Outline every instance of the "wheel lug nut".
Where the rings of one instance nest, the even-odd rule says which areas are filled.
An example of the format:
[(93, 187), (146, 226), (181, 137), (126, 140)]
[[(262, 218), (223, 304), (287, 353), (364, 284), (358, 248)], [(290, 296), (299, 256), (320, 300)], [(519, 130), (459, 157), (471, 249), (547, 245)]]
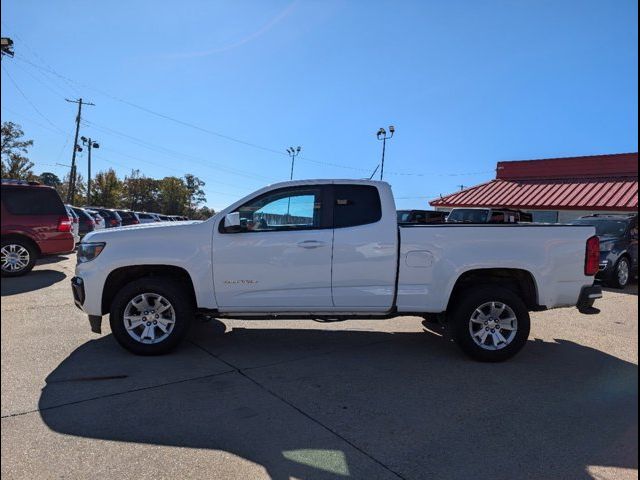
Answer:
[(491, 333), (494, 333), (496, 331), (493, 329), (491, 329)]
[(489, 329), (489, 327), (487, 327), (484, 329), (488, 331)]

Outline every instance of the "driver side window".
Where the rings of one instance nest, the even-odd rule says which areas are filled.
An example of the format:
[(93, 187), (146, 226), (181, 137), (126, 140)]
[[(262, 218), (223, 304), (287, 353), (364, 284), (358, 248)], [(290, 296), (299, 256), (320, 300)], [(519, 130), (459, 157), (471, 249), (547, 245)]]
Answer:
[(240, 217), (240, 231), (245, 232), (285, 231), (321, 228), (322, 192), (320, 188), (299, 188), (271, 192), (259, 197), (240, 207), (237, 211)]

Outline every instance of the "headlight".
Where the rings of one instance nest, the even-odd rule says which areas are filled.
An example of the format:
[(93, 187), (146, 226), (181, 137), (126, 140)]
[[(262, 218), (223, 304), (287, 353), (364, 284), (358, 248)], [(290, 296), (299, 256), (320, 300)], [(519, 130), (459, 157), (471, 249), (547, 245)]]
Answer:
[(83, 243), (82, 242), (78, 245), (77, 252), (77, 264), (88, 262), (94, 259), (101, 253), (105, 246), (105, 242)]

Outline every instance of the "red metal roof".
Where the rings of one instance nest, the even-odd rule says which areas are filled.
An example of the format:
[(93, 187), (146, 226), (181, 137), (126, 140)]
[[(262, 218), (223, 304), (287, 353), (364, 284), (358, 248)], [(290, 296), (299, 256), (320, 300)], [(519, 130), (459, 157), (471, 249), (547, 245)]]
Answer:
[(433, 207), (506, 207), (526, 209), (552, 209), (638, 211), (638, 153), (628, 154), (610, 155), (529, 161), (499, 162), (497, 179), (429, 202)]

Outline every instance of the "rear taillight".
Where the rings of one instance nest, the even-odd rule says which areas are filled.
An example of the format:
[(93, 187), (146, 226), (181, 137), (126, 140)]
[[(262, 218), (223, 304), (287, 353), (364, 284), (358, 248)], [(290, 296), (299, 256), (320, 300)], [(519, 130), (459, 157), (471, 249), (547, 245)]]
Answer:
[(118, 222), (116, 219), (110, 219), (110, 224), (113, 226), (117, 226)]
[(132, 221), (132, 224), (139, 224), (140, 222), (140, 221), (136, 219)]
[(593, 276), (597, 274), (599, 270), (600, 250), (600, 242), (598, 236), (593, 236), (588, 239), (586, 245), (586, 251), (584, 273), (588, 276)]
[(72, 221), (70, 217), (65, 215), (66, 216), (61, 216), (58, 221), (57, 230), (59, 232), (70, 232), (72, 228)]

